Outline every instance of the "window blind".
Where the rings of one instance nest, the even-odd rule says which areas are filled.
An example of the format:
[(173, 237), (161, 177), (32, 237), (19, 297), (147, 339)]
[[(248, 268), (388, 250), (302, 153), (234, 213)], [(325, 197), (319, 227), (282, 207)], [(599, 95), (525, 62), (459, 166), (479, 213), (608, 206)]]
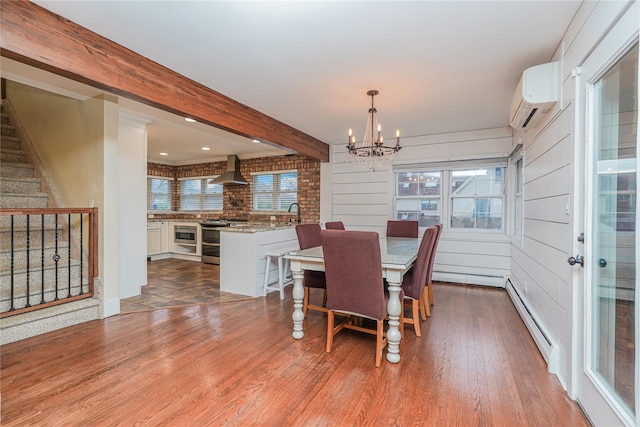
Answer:
[(157, 177), (147, 177), (147, 211), (171, 211), (173, 207), (172, 206), (173, 180), (172, 178)]
[(214, 176), (208, 177), (201, 177), (193, 179), (180, 179), (180, 211), (198, 211), (223, 210), (223, 185), (210, 183)]
[(298, 179), (297, 172), (288, 171), (281, 173), (275, 173), (257, 174), (253, 175), (253, 210), (282, 211), (288, 210), (291, 204), (297, 202)]

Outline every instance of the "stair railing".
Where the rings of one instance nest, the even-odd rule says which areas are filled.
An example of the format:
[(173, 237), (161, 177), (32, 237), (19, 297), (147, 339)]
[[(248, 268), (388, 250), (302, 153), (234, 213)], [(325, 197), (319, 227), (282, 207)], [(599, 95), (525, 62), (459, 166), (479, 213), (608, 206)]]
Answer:
[(48, 208), (46, 209), (0, 209), (0, 285), (0, 318), (11, 316), (92, 297), (94, 293), (94, 277), (98, 277), (98, 208)]

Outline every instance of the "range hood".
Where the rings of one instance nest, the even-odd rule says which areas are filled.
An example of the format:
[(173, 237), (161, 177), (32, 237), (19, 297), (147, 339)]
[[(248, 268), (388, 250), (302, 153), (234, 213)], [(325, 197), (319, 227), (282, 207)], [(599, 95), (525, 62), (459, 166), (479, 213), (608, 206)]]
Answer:
[(213, 179), (209, 181), (209, 183), (227, 185), (235, 184), (236, 185), (247, 185), (248, 183), (243, 177), (239, 169), (239, 158), (235, 155), (229, 155), (227, 163), (227, 172), (224, 173)]

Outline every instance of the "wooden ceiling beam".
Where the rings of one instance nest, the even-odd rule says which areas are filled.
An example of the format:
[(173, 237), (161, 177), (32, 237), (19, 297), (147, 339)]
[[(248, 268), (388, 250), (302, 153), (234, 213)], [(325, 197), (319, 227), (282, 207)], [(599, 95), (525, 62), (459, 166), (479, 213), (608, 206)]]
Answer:
[(0, 1), (0, 55), (53, 73), (178, 115), (191, 117), (203, 123), (296, 153), (325, 162), (329, 161), (329, 145), (294, 128), (208, 88), (87, 29), (28, 1)]

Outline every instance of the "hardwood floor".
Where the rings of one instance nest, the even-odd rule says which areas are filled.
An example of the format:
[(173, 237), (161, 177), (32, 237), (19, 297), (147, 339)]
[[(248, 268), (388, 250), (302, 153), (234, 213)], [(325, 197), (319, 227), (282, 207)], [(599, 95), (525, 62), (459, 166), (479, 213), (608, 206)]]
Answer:
[(227, 303), (154, 310), (121, 315), (76, 326), (4, 346), (1, 359), (2, 426), (107, 426), (116, 425), (165, 426), (385, 426), (583, 426), (590, 425), (575, 402), (569, 399), (554, 375), (547, 374), (545, 364), (504, 290), (438, 283), (434, 285), (435, 302), (431, 317), (423, 323), (423, 338), (417, 338), (408, 325), (401, 347), (402, 360), (397, 366), (384, 361), (379, 369), (374, 367), (374, 338), (349, 330), (336, 335), (332, 354), (325, 353), (326, 315), (311, 311), (305, 321), (305, 339), (292, 340), (292, 303), (290, 286), (283, 303), (276, 292), (262, 298)]
[(246, 299), (252, 299), (251, 297), (220, 291), (219, 270), (219, 265), (208, 264), (172, 258), (147, 262), (147, 284), (141, 288), (141, 295), (121, 300), (121, 313), (127, 313), (154, 309), (194, 305)]

